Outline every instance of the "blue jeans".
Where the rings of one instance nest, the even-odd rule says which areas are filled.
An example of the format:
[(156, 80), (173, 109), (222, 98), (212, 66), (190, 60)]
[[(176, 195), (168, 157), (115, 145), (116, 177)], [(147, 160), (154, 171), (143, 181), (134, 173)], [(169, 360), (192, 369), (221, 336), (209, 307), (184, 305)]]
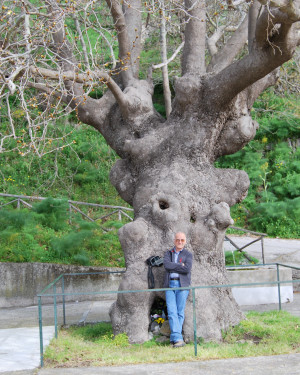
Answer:
[[(166, 302), (167, 306), (169, 323), (171, 332), (170, 339), (171, 342), (175, 342), (183, 340), (182, 332), (182, 328), (184, 320), (184, 313), (186, 301), (190, 290), (167, 290), (166, 293)], [(169, 287), (172, 288), (180, 287), (180, 280), (169, 280)]]

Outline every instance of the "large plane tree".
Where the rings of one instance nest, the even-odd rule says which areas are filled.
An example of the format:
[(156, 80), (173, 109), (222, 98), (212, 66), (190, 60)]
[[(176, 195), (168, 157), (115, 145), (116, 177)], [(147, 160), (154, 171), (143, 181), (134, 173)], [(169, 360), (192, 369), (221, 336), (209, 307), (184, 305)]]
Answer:
[[(148, 288), (146, 259), (152, 255), (161, 255), (172, 246), (175, 231), (186, 232), (188, 247), (194, 256), (192, 285), (207, 285), (226, 284), (227, 279), (222, 248), (226, 228), (233, 223), (230, 214), (230, 207), (245, 198), (249, 184), (248, 174), (240, 170), (214, 168), (214, 162), (221, 156), (235, 153), (246, 145), (255, 135), (258, 125), (251, 117), (251, 107), (260, 93), (276, 81), (279, 67), (291, 58), (299, 42), (300, 0), (225, 1), (199, 0), (146, 1), (132, 0), (26, 0), (2, 1), (0, 34), (1, 94), (2, 119), (0, 148), (3, 153), (10, 147), (18, 149), (20, 155), (30, 151), (41, 157), (54, 144), (48, 136), (47, 130), (60, 124), (60, 117), (73, 111), (79, 120), (97, 129), (120, 158), (112, 169), (110, 178), (121, 197), (134, 208), (134, 221), (119, 229), (119, 237), (126, 260), (126, 270), (120, 288), (135, 290)], [(239, 322), (242, 316), (229, 288), (199, 290), (196, 294), (196, 305), (198, 334), (206, 339), (220, 339), (222, 330)], [(142, 293), (120, 294), (110, 312), (114, 333), (127, 332), (131, 342), (142, 342), (148, 340), (149, 311), (154, 300), (160, 293)], [(153, 104), (154, 83), (159, 79), (156, 68), (162, 69), (166, 104), (166, 119), (156, 111)], [(187, 340), (193, 336), (192, 304), (188, 301), (184, 331)], [(150, 53), (142, 54), (142, 50), (151, 44), (151, 36), (160, 29), (161, 42), (152, 37), (152, 49), (153, 64), (150, 60)], [(162, 286), (162, 267), (154, 270), (157, 288)], [(172, 66), (171, 79), (174, 94), (171, 100), (168, 70)], [(11, 111), (11, 98), (17, 98), (19, 109)]]

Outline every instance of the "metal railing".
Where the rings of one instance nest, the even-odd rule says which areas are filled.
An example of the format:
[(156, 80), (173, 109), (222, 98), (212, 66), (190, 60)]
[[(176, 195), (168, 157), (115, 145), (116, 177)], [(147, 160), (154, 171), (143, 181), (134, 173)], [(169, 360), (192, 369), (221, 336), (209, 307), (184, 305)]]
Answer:
[(243, 250), (249, 246), (259, 241), (261, 241), (262, 259), (263, 264), (265, 264), (264, 245), (264, 239), (267, 235), (268, 234), (253, 231), (238, 227), (232, 226), (229, 227), (229, 228), (247, 233), (258, 236), (256, 239), (241, 247), (240, 247), (226, 235), (225, 236), (225, 241), (229, 242), (234, 246), (237, 251), (241, 252), (246, 259), (251, 262), (251, 260), (248, 256)]
[[(42, 368), (44, 364), (43, 331), (42, 310), (42, 297), (53, 297), (54, 318), (55, 334), (56, 339), (58, 336), (57, 309), (57, 298), (62, 296), (63, 312), (63, 325), (66, 325), (66, 320), (65, 297), (68, 296), (83, 296), (116, 294), (139, 293), (143, 293), (162, 292), (171, 289), (169, 288), (135, 290), (117, 290), (82, 293), (65, 293), (64, 284), (64, 276), (76, 276), (102, 274), (123, 273), (126, 271), (113, 271), (111, 272), (76, 273), (69, 273), (61, 275), (51, 283), (43, 289), (41, 293), (37, 294), (38, 300), (39, 329), (40, 337), (40, 364)], [(227, 284), (194, 286), (179, 288), (172, 288), (172, 290), (188, 289), (192, 291), (193, 313), (194, 346), (195, 357), (197, 355), (197, 333), (196, 310), (196, 303), (195, 291), (201, 289), (227, 288), (253, 286), (268, 285), (277, 285), (278, 289), (278, 307), (280, 311), (282, 309), (281, 302), (281, 295), (280, 288), (281, 284), (299, 283), (300, 280), (287, 280), (281, 281), (279, 271), (280, 266), (292, 269), (300, 270), (300, 268), (279, 263), (272, 263), (268, 264), (262, 264), (226, 267), (227, 269), (234, 268), (255, 267), (276, 266), (277, 272), (277, 281), (264, 281), (252, 283)], [(57, 285), (61, 280), (61, 293), (57, 293)], [(52, 287), (53, 293), (45, 293)]]

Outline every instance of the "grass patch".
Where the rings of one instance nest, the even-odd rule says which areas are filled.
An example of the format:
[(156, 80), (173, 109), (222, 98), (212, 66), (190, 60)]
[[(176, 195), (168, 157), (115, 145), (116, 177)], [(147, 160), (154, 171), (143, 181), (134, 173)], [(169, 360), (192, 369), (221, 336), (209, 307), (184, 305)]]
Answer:
[(226, 266), (235, 266), (247, 264), (258, 264), (259, 260), (251, 256), (247, 253), (243, 251), (241, 252), (237, 250), (233, 251), (225, 251), (225, 262)]
[(44, 362), (44, 367), (75, 367), (98, 366), (144, 363), (161, 363), (174, 361), (174, 355), (176, 350), (176, 361), (190, 361), (266, 355), (275, 355), (300, 352), (300, 319), (284, 311), (272, 311), (263, 313), (249, 312), (246, 319), (223, 334), (223, 339), (222, 343), (210, 342), (204, 342), (199, 338), (197, 358), (194, 354), (194, 344), (191, 343), (181, 348), (174, 349), (167, 343), (158, 343), (154, 339), (143, 344), (129, 345), (126, 334), (121, 334), (113, 337), (111, 323), (99, 323), (95, 325), (89, 325), (82, 327), (73, 327), (59, 330), (58, 339), (53, 339), (45, 351)]

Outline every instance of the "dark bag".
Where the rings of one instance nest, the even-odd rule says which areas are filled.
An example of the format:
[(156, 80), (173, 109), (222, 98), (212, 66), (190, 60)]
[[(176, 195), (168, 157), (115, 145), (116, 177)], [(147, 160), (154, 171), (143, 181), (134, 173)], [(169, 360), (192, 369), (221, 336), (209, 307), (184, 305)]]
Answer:
[(152, 271), (152, 267), (155, 267), (153, 266), (159, 267), (163, 265), (163, 258), (162, 258), (158, 256), (150, 256), (146, 261), (146, 262), (148, 265), (148, 285), (149, 289), (154, 289), (155, 282), (154, 281), (154, 276)]

